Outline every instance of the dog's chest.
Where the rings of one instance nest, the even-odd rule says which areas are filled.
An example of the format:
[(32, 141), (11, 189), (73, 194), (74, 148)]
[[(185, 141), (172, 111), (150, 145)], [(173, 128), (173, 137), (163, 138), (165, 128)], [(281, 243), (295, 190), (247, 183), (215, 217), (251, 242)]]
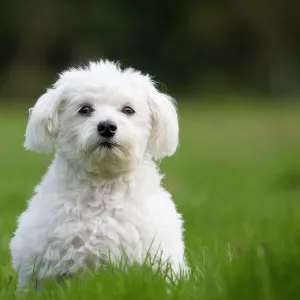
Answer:
[(105, 187), (89, 189), (81, 192), (79, 197), (74, 201), (66, 201), (60, 209), (58, 216), (60, 221), (55, 229), (55, 240), (63, 241), (66, 251), (83, 251), (98, 255), (107, 253), (107, 250), (117, 254), (120, 249), (124, 249), (128, 252), (134, 251), (135, 255), (142, 255), (150, 245), (154, 236), (155, 226), (152, 225), (153, 221), (141, 199), (137, 199), (132, 196), (124, 186), (113, 186)]

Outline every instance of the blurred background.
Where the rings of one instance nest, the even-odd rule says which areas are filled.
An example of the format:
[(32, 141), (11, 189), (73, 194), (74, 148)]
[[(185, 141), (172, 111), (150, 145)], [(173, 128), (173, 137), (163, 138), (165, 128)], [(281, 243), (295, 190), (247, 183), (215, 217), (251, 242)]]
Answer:
[(169, 92), (186, 95), (219, 94), (236, 94), (259, 95), (270, 97), (295, 97), (299, 91), (300, 35), (300, 0), (229, 0), (215, 1), (199, 0), (175, 1), (163, 0), (141, 1), (129, 0), (125, 1), (35, 0), (28, 1), (18, 0), (6, 1), (0, 3), (0, 69), (0, 92), (2, 97), (25, 98), (37, 97), (54, 79), (57, 73), (69, 66), (82, 64), (91, 59), (107, 58), (120, 61), (125, 66), (132, 66), (154, 75), (157, 80), (167, 86)]

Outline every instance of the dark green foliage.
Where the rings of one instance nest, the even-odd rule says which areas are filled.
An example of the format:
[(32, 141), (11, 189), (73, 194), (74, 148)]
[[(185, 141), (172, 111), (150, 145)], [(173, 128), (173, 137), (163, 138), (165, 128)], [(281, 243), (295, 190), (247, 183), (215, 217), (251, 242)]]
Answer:
[(299, 85), (300, 27), (300, 1), (272, 1), (268, 0), (240, 1), (170, 1), (166, 0), (138, 1), (134, 0), (122, 1), (113, 0), (109, 1), (89, 0), (85, 1), (49, 0), (33, 0), (25, 2), (21, 0), (0, 1), (0, 66), (1, 70), (0, 85), (1, 92), (14, 97), (34, 96), (50, 84), (57, 73), (70, 65), (82, 64), (91, 59), (108, 58), (120, 61), (126, 66), (130, 65), (152, 74), (174, 91), (224, 91), (228, 92), (245, 90), (257, 92), (266, 92), (276, 96), (296, 93)]

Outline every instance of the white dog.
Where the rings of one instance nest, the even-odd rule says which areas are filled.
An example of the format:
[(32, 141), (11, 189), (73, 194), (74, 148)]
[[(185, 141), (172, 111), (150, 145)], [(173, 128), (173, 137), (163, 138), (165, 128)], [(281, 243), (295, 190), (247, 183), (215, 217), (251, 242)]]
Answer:
[(183, 223), (168, 192), (161, 185), (161, 177), (155, 160), (172, 155), (176, 150), (178, 143), (178, 119), (172, 98), (158, 91), (149, 77), (131, 68), (123, 70), (115, 63), (107, 61), (91, 62), (86, 68), (73, 68), (62, 73), (53, 87), (40, 97), (30, 113), (29, 121), (27, 125), (25, 147), (30, 150), (41, 152), (51, 152), (55, 147), (55, 157), (41, 183), (37, 186), (25, 212), (18, 218), (18, 227), (10, 244), (14, 268), (19, 272), (18, 287), (27, 287), (34, 271), (38, 279), (46, 277), (72, 273), (87, 266), (97, 268), (107, 261), (117, 262), (125, 252), (129, 262), (142, 263), (149, 254), (156, 263), (167, 262), (176, 275), (186, 268), (183, 237)]

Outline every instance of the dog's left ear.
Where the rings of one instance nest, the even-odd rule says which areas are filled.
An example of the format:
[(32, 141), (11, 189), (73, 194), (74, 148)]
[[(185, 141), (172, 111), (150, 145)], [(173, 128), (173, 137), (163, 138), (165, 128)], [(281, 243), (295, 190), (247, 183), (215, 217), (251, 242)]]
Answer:
[(29, 118), (26, 130), (25, 139), (25, 143), (24, 145), (26, 149), (38, 152), (42, 152), (46, 153), (52, 151), (55, 139), (57, 135), (59, 126), (58, 117), (58, 108), (61, 98), (61, 93), (59, 89), (52, 88), (47, 90), (47, 92), (40, 97), (33, 108), (29, 109)]
[(157, 159), (162, 158), (166, 156), (170, 156), (174, 154), (177, 148), (178, 144), (178, 136), (179, 132), (177, 112), (175, 104), (175, 100), (169, 96), (165, 94), (161, 93), (154, 88), (150, 94), (149, 101), (150, 108), (152, 117), (152, 130), (150, 138), (150, 150), (153, 156)]

